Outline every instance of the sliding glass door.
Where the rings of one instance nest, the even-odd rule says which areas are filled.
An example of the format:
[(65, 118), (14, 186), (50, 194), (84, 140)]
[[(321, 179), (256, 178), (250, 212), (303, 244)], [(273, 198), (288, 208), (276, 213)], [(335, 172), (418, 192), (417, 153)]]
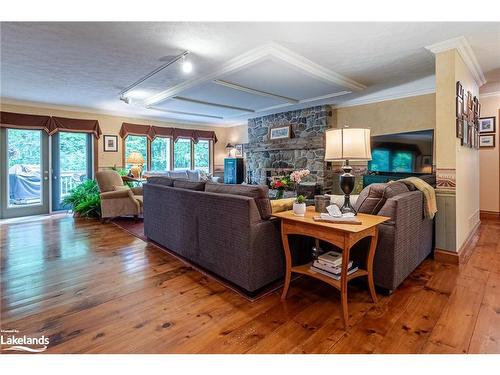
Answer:
[(92, 146), (93, 139), (92, 134), (75, 132), (58, 132), (52, 136), (52, 210), (55, 211), (66, 209), (62, 202), (67, 195), (77, 186), (85, 181), (93, 177)]
[(49, 213), (49, 146), (48, 135), (43, 130), (34, 130), (4, 128), (0, 130), (0, 201), (0, 218), (8, 218)]

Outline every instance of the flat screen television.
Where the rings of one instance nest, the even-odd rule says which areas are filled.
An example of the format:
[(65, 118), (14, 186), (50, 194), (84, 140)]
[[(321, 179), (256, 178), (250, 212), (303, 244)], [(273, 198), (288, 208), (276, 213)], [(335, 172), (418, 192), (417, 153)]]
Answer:
[(371, 145), (372, 159), (368, 164), (368, 170), (371, 172), (386, 173), (432, 173), (433, 155), (433, 144), (434, 130), (421, 131), (402, 133), (373, 136), (371, 138)]

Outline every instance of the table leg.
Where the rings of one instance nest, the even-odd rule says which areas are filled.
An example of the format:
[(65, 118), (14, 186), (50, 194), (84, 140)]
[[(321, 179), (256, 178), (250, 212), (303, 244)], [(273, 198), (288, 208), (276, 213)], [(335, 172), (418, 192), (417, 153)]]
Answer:
[(283, 229), (283, 221), (281, 227), (281, 234), (284, 252), (285, 254), (285, 264), (286, 268), (285, 273), (285, 280), (282, 294), (281, 299), (283, 301), (286, 299), (290, 284), (291, 280), (292, 259), (289, 245), (288, 236)]
[(378, 301), (375, 289), (373, 275), (373, 262), (377, 244), (378, 240), (378, 229), (376, 226), (374, 229), (374, 234), (371, 238), (370, 247), (367, 256), (367, 263), (368, 281), (370, 293), (374, 303), (377, 303)]
[(348, 267), (350, 254), (350, 250), (348, 247), (344, 246), (342, 257), (341, 283), (341, 301), (343, 318), (344, 324), (344, 328), (347, 328), (348, 324), (348, 298), (347, 294), (348, 278)]

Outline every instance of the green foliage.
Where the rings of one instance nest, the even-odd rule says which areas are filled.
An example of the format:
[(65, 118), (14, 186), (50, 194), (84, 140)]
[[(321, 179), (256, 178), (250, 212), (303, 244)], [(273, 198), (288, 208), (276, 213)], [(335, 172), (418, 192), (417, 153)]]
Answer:
[(41, 135), (40, 131), (25, 130), (17, 129), (7, 129), (7, 134), (8, 142), (7, 146), (8, 152), (8, 166), (9, 168), (16, 164), (33, 165), (40, 165)]
[(191, 141), (187, 139), (178, 139), (174, 144), (174, 169), (190, 169), (191, 163)]
[(60, 132), (59, 135), (60, 159), (60, 168), (62, 172), (74, 172), (86, 174), (87, 166), (87, 150), (88, 134), (68, 132)]
[[(144, 165), (148, 164), (147, 163), (147, 140), (146, 136), (142, 136), (128, 135), (125, 140), (125, 152), (126, 150), (125, 158), (125, 163), (130, 153), (135, 152), (139, 152), (145, 160)], [(126, 167), (129, 168), (131, 167), (131, 164), (127, 164)]]
[(100, 216), (101, 212), (99, 189), (95, 180), (86, 180), (71, 191), (70, 194), (63, 199), (63, 204), (70, 207), (73, 211), (83, 217), (87, 217), (92, 218)]
[(306, 199), (303, 195), (301, 195), (297, 196), (297, 200), (296, 198), (297, 203), (302, 204), (300, 203), (305, 203)]

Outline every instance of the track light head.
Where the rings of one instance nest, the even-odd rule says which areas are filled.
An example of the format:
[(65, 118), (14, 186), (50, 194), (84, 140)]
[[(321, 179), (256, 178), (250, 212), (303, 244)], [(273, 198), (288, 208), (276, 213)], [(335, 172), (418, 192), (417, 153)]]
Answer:
[(120, 100), (126, 103), (126, 104), (130, 104), (130, 99), (128, 97), (121, 95), (120, 98)]

